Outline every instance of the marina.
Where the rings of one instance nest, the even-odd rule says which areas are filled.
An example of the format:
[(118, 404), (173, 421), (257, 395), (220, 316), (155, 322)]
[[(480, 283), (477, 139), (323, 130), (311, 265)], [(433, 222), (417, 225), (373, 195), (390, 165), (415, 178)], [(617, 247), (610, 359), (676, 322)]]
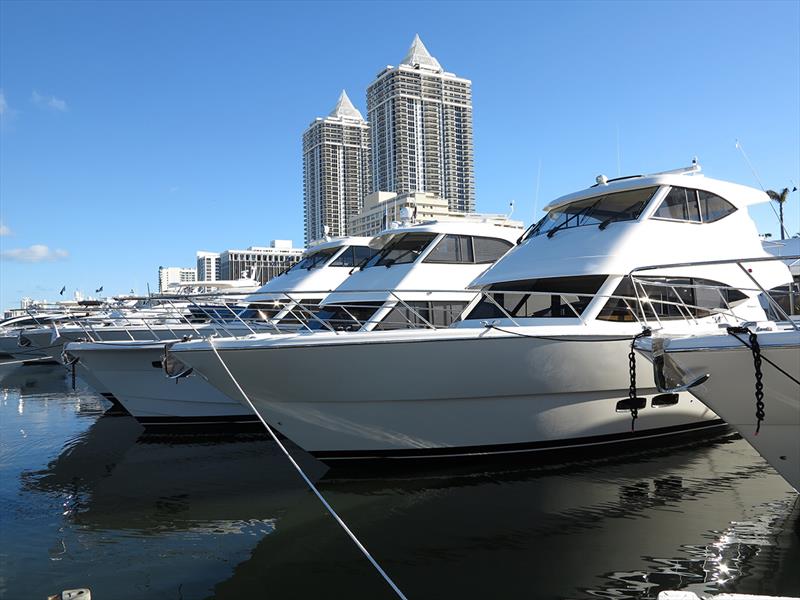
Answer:
[(800, 2), (673, 2), (280, 2), (40, 2), (0, 2), (0, 600), (280, 599), (800, 600), (800, 143)]

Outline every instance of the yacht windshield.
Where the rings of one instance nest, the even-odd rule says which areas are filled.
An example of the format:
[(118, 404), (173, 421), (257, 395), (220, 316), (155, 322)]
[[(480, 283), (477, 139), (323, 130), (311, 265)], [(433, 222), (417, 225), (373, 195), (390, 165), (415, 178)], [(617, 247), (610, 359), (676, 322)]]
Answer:
[(304, 269), (309, 270), (324, 266), (328, 259), (334, 255), (340, 248), (333, 248), (323, 249), (308, 255), (301, 260), (289, 269), (289, 271), (298, 271)]
[(377, 254), (370, 261), (365, 267), (383, 266), (388, 267), (395, 264), (401, 264), (412, 263), (428, 246), (439, 234), (433, 233), (415, 233), (402, 234), (390, 242)]
[(552, 236), (555, 232), (564, 229), (592, 225), (598, 225), (602, 228), (615, 221), (636, 220), (657, 189), (657, 186), (595, 196), (567, 204), (551, 210), (536, 226), (528, 237), (533, 237), (545, 234)]

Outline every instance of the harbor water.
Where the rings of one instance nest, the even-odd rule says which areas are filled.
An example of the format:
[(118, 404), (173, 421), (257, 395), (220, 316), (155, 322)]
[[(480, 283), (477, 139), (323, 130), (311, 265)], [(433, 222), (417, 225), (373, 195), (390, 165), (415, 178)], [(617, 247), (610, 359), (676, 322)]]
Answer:
[[(729, 592), (800, 596), (800, 502), (796, 493), (740, 437), (728, 435), (676, 447), (642, 450), (614, 456), (571, 458), (569, 462), (538, 464), (534, 459), (504, 463), (360, 471), (328, 470), (306, 456), (301, 461), (328, 500), (409, 598), (655, 598), (660, 590), (683, 589), (702, 594)], [(264, 436), (148, 436), (131, 417), (106, 413), (109, 404), (78, 380), (75, 391), (62, 366), (0, 366), (0, 598), (37, 599), (71, 588), (90, 587), (93, 599), (288, 598), (393, 598), (391, 591), (302, 482), (275, 445)]]

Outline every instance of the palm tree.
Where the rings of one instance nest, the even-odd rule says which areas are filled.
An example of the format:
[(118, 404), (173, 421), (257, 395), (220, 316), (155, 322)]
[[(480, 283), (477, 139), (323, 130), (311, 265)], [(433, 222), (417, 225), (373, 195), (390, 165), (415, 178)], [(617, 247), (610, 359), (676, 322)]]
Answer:
[(789, 193), (796, 191), (796, 186), (791, 191), (787, 188), (785, 188), (779, 193), (772, 190), (766, 190), (767, 195), (774, 201), (776, 201), (779, 205), (779, 216), (781, 232), (781, 240), (785, 240), (784, 215), (784, 205), (788, 198)]

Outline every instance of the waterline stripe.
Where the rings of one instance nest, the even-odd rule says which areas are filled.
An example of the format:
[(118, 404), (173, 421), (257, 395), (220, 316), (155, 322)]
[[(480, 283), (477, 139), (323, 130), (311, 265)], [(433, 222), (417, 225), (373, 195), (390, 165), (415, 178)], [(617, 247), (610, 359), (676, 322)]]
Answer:
[(266, 421), (256, 409), (251, 401), (229, 369), (214, 345), (214, 338), (208, 338), (209, 344), (220, 363), (248, 405), (258, 417), (272, 438), (311, 490), (354, 543), (398, 596), (403, 600), (408, 599), (389, 576), (381, 567), (333, 508), (325, 499), (292, 456)]

